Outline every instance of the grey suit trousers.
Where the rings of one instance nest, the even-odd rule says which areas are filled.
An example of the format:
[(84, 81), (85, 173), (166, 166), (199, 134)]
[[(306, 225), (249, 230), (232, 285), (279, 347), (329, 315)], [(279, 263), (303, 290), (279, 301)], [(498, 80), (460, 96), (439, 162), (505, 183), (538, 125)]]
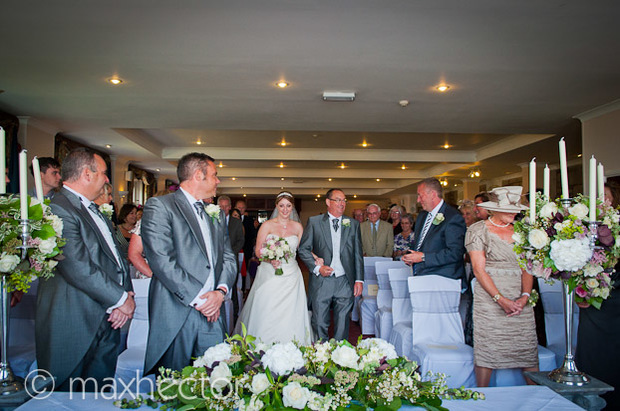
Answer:
[(349, 333), (349, 326), (354, 299), (351, 297), (352, 293), (350, 284), (346, 275), (339, 277), (330, 276), (318, 279), (320, 282), (319, 291), (310, 294), (311, 305), (313, 314), (311, 319), (312, 327), (318, 333), (317, 337), (324, 341), (328, 341), (328, 327), (330, 323), (330, 311), (333, 307), (334, 323), (334, 338), (337, 340), (347, 340)]

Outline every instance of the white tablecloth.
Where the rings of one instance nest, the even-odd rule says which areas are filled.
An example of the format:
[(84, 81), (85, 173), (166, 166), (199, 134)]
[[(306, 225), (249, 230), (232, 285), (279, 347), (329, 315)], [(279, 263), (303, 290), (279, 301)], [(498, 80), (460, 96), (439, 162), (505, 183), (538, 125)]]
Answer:
[[(485, 393), (487, 400), (467, 401), (452, 400), (443, 402), (443, 406), (453, 411), (468, 410), (500, 410), (505, 411), (518, 410), (522, 411), (553, 410), (563, 411), (568, 410), (580, 410), (582, 409), (545, 386), (517, 386), (513, 387), (504, 387), (482, 388), (477, 390)], [(21, 411), (36, 410), (65, 410), (114, 411), (120, 410), (113, 405), (113, 399), (106, 399), (99, 396), (95, 399), (95, 394), (87, 393), (83, 399), (81, 394), (74, 394), (72, 400), (69, 393), (63, 392), (55, 392), (43, 399), (34, 398), (17, 409)], [(415, 407), (403, 407), (402, 410), (413, 409)], [(143, 410), (149, 410), (149, 407), (142, 407)]]

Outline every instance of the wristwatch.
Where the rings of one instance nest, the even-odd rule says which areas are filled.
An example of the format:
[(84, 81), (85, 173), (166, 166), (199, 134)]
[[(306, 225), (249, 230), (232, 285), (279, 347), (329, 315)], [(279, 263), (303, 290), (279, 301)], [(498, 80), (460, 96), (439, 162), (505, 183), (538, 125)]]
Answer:
[(425, 262), (425, 255), (426, 254), (422, 253), (421, 258), (421, 262)]
[(225, 298), (227, 294), (227, 292), (220, 288), (218, 288), (214, 291), (219, 291), (224, 297)]

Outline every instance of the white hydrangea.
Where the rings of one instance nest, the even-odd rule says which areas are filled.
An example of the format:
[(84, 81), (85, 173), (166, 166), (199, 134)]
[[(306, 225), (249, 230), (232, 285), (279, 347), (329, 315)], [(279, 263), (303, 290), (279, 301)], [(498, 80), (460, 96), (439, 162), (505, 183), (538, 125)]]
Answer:
[(541, 249), (547, 245), (549, 241), (549, 237), (545, 231), (540, 229), (532, 229), (528, 235), (528, 241), (533, 247), (537, 249)]
[(271, 385), (267, 376), (265, 373), (257, 373), (252, 379), (251, 387), (252, 393), (257, 395), (260, 394), (270, 387)]
[(213, 363), (217, 361), (221, 362), (229, 359), (232, 355), (231, 346), (227, 343), (223, 342), (207, 349), (203, 355), (203, 356), (195, 360), (193, 366), (196, 367), (212, 367)]
[(589, 241), (587, 238), (581, 239), (553, 240), (551, 244), (550, 256), (559, 271), (574, 272), (580, 270), (589, 261), (592, 256), (592, 251), (589, 245)]
[(240, 398), (237, 403), (236, 405), (239, 411), (259, 411), (263, 408), (264, 404), (256, 395), (252, 395), (249, 404), (246, 404), (245, 400), (244, 398)]
[(369, 338), (361, 341), (358, 347), (365, 348), (369, 349), (373, 347), (376, 347), (382, 356), (386, 356), (388, 360), (391, 359), (396, 359), (398, 356), (396, 352), (395, 347), (390, 343), (382, 339), (378, 338)]
[(541, 209), (539, 213), (539, 215), (543, 218), (552, 218), (558, 211), (557, 205), (553, 202), (549, 202), (544, 205)]
[(285, 375), (304, 366), (305, 364), (302, 353), (292, 342), (284, 344), (278, 343), (274, 345), (266, 351), (262, 358), (262, 362), (264, 366), (269, 368), (273, 372), (279, 375)]
[(316, 354), (316, 361), (320, 363), (324, 364), (328, 362), (331, 356), (330, 352), (331, 348), (331, 345), (327, 342), (321, 342), (323, 343), (319, 343), (315, 344)]
[(585, 205), (581, 203), (578, 203), (568, 209), (570, 213), (580, 219), (584, 219), (589, 213), (589, 208)]
[(345, 345), (336, 348), (332, 353), (331, 357), (334, 362), (340, 366), (355, 369), (357, 369), (359, 357), (355, 349)]
[(310, 397), (310, 392), (307, 388), (303, 387), (297, 382), (291, 382), (285, 386), (282, 390), (283, 398), (283, 402), (284, 406), (291, 407), (297, 409), (304, 409)]
[(4, 251), (0, 257), (0, 272), (7, 273), (12, 272), (17, 266), (21, 260), (18, 256), (14, 255), (10, 255), (5, 252)]

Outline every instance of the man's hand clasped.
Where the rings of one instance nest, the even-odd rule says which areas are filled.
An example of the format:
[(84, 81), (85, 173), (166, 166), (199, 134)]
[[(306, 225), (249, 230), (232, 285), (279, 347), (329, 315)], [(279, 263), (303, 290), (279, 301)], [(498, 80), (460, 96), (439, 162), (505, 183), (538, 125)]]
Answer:
[(108, 317), (108, 321), (110, 322), (113, 329), (118, 329), (124, 326), (127, 321), (132, 318), (135, 310), (135, 301), (134, 299), (135, 293), (129, 290), (128, 296), (124, 303), (119, 307), (113, 310)]
[(220, 313), (220, 308), (224, 300), (224, 295), (221, 291), (214, 290), (205, 293), (199, 296), (201, 299), (206, 300), (202, 305), (197, 305), (193, 307), (202, 313), (202, 315), (206, 317), (209, 322), (214, 322), (218, 320)]

